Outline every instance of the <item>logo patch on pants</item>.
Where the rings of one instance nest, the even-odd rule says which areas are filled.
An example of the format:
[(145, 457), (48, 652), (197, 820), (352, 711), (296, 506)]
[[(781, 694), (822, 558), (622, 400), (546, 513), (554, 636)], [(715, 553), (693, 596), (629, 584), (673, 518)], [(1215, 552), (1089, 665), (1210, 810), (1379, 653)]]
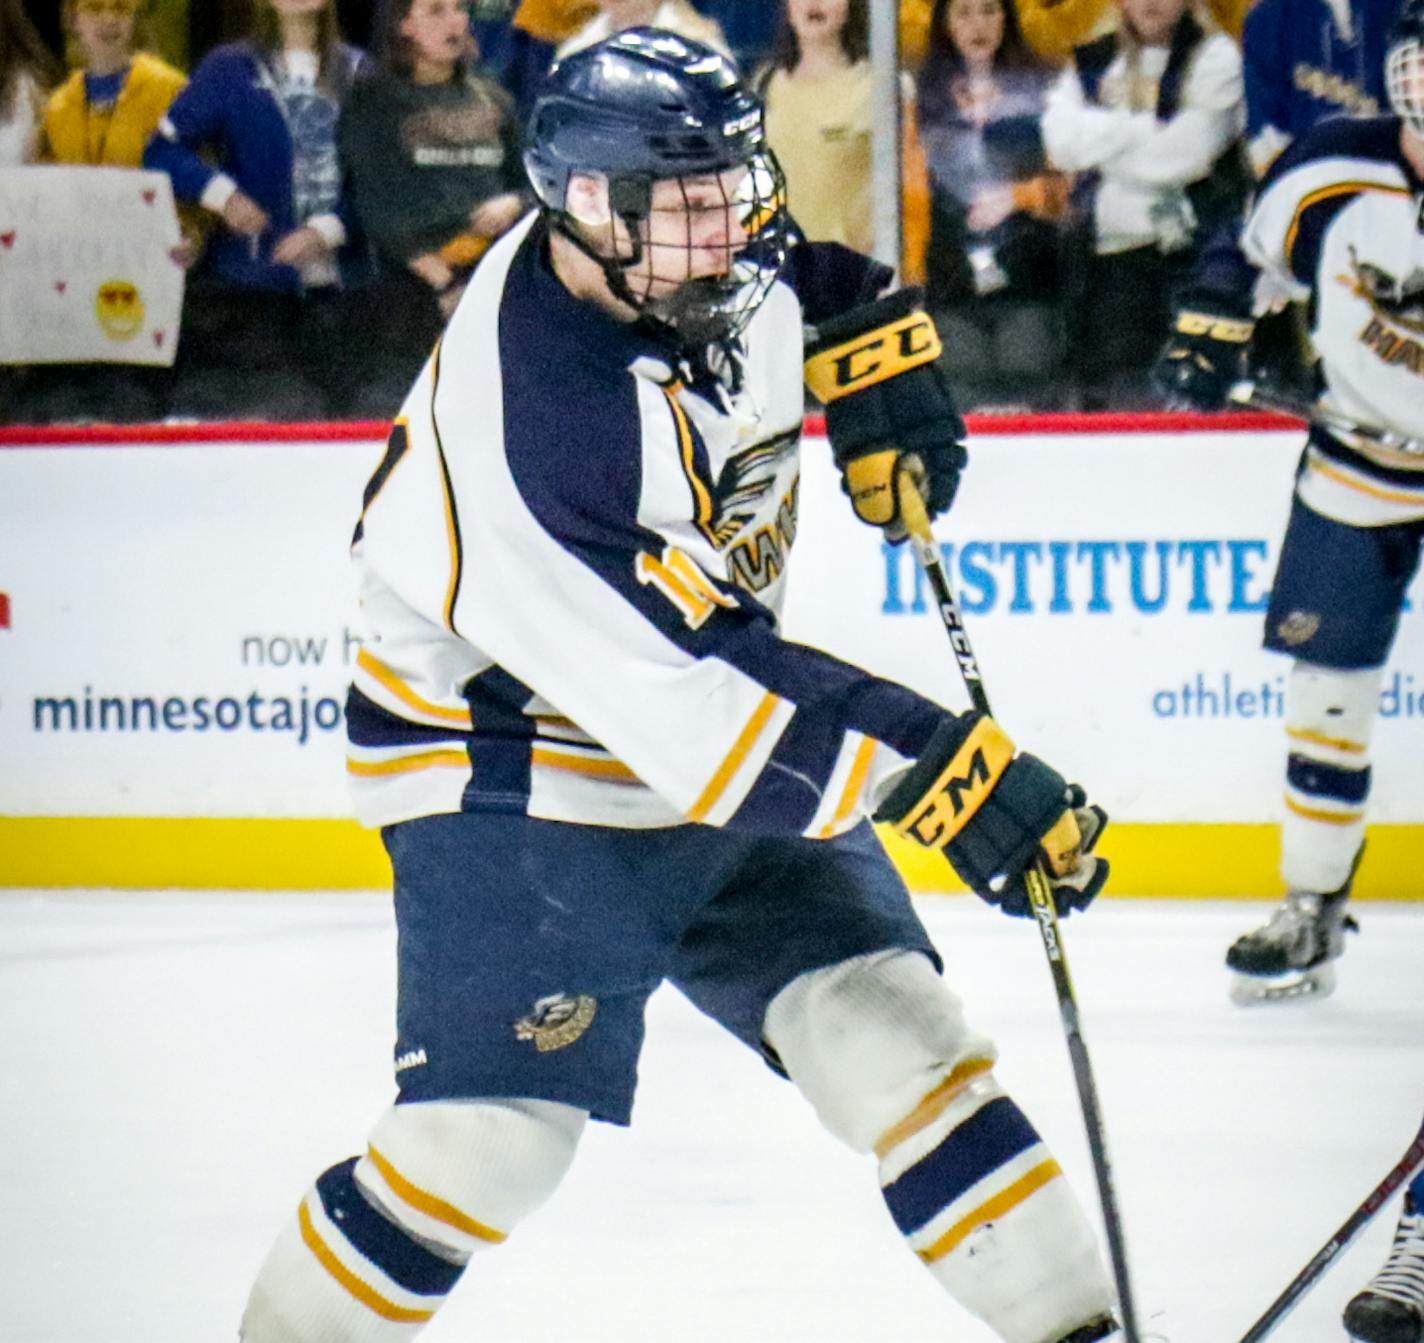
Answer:
[(536, 1001), (532, 1012), (514, 1024), (515, 1036), (521, 1040), (532, 1040), (539, 1052), (548, 1052), (564, 1048), (574, 1043), (587, 1029), (597, 1013), (597, 999), (586, 995), (555, 994)]

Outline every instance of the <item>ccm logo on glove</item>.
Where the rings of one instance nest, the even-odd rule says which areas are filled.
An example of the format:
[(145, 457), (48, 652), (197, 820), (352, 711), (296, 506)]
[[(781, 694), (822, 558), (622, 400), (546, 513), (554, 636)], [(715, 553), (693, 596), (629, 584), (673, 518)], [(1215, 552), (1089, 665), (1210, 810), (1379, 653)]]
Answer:
[(978, 811), (1014, 757), (1015, 745), (992, 718), (981, 718), (950, 761), (911, 810), (894, 827), (895, 831), (928, 847), (943, 848), (956, 836)]

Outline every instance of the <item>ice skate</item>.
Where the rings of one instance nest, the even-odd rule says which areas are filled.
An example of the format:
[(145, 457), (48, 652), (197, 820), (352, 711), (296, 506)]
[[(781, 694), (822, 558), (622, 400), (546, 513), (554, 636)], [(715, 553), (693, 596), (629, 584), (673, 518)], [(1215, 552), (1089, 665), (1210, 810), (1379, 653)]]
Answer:
[(1345, 932), (1359, 930), (1354, 918), (1345, 913), (1349, 887), (1328, 895), (1292, 890), (1264, 927), (1240, 937), (1227, 951), (1226, 962), (1233, 975), (1232, 1000), (1244, 1005), (1290, 998), (1329, 995), (1336, 985), (1334, 962), (1343, 952)]
[(1120, 1327), (1115, 1319), (1108, 1317), (1102, 1317), (1075, 1330), (1058, 1343), (1097, 1343), (1120, 1336)]
[(1349, 1302), (1342, 1317), (1351, 1337), (1363, 1343), (1424, 1343), (1424, 1213), (1419, 1212), (1410, 1197), (1406, 1196), (1404, 1208), (1388, 1259), (1366, 1288)]

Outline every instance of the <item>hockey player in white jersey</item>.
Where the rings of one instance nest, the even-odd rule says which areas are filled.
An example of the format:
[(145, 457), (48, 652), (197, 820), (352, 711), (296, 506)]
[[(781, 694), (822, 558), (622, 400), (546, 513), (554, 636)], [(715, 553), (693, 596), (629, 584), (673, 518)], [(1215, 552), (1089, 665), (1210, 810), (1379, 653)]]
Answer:
[(876, 1162), (887, 1209), (910, 1248), (952, 1295), (1009, 1343), (1089, 1343), (1117, 1332), (1095, 1238), (1051, 1153), (993, 1076), (994, 1045), (970, 1027), (868, 818), (873, 814), (945, 854), (978, 893), (1013, 913), (1028, 914), (1023, 871), (1043, 854), (1063, 913), (1094, 898), (1107, 870), (1089, 851), (1104, 817), (983, 715), (961, 715), (779, 635), (776, 618), (796, 526), (803, 372), (827, 402), (832, 446), (859, 516), (897, 532), (896, 470), (913, 451), (930, 508), (947, 508), (963, 461), (962, 427), (937, 368), (935, 327), (910, 294), (881, 297), (889, 273), (843, 248), (791, 243), (779, 172), (764, 143), (760, 107), (717, 53), (655, 29), (634, 29), (566, 58), (533, 112), (526, 162), (542, 208), (490, 249), (404, 408), (368, 492), (354, 543), (367, 636), (349, 701), (350, 770), (363, 820), (381, 827), (394, 866), (399, 968), (395, 1103), (376, 1121), (367, 1149), (318, 1177), (260, 1269), (240, 1328), (246, 1343), (393, 1343), (420, 1332), (477, 1254), (489, 1253), (556, 1189), (589, 1119), (629, 1122), (646, 998), (665, 979), (793, 1082), (835, 1136)]
[[(1158, 375), (1173, 397), (1204, 409), (1223, 405), (1253, 332), (1251, 286), (1258, 272), (1271, 284), (1309, 294), (1322, 384), (1321, 409), (1339, 427), (1313, 428), (1299, 468), (1291, 514), (1267, 615), (1266, 645), (1293, 658), (1287, 693), (1288, 752), (1281, 868), (1289, 894), (1266, 926), (1237, 940), (1227, 954), (1241, 997), (1253, 999), (1330, 991), (1352, 919), (1346, 913), (1351, 883), (1363, 851), (1371, 746), (1382, 675), (1424, 537), (1424, 172), (1424, 0), (1407, 0), (1389, 40), (1386, 81), (1393, 115), (1322, 121), (1284, 153), (1264, 178), (1239, 246), (1209, 249), (1184, 300)], [(1350, 423), (1385, 430), (1399, 446), (1347, 428)]]

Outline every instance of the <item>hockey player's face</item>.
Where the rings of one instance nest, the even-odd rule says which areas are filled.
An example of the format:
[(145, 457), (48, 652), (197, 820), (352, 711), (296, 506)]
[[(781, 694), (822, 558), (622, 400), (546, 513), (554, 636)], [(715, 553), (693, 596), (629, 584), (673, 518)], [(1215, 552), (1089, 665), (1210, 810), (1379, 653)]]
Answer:
[(726, 275), (731, 269), (736, 253), (746, 245), (748, 232), (742, 218), (743, 208), (738, 201), (748, 170), (739, 168), (716, 175), (657, 181), (652, 188), (650, 209), (646, 219), (641, 260), (625, 272), (630, 287), (639, 297), (648, 300), (662, 299), (686, 281)]

